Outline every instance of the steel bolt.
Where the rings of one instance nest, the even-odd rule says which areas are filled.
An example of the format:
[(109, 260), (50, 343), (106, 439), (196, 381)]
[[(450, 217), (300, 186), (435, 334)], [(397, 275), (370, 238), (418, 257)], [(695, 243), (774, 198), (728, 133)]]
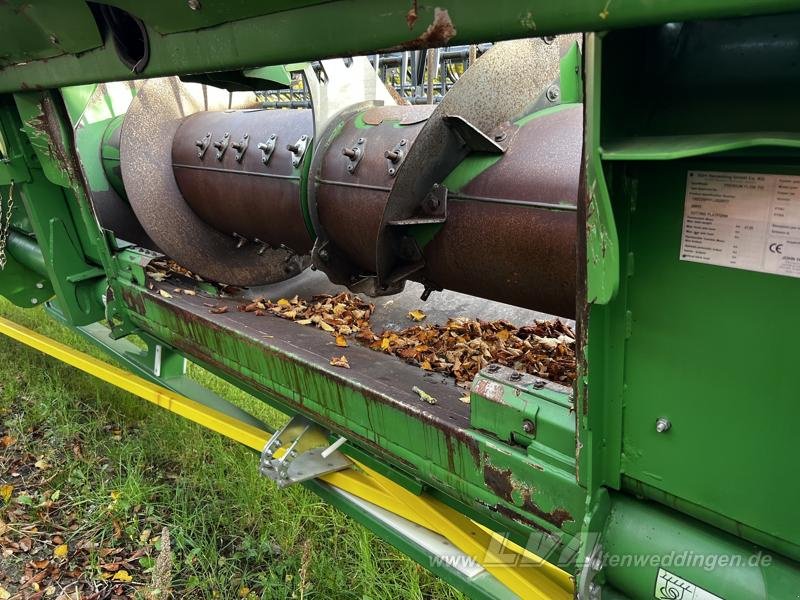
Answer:
[(343, 147), (342, 150), (342, 154), (347, 157), (353, 160), (358, 156), (358, 150), (355, 148), (351, 148)]
[(34, 305), (38, 304), (38, 302), (39, 302), (37, 298), (31, 298), (30, 302)]
[(407, 140), (405, 139), (401, 139), (399, 143), (400, 146), (405, 146), (407, 144)]
[(39, 289), (43, 289), (44, 287), (44, 283), (40, 282), (37, 282), (35, 285), (36, 288)]
[(397, 170), (393, 167), (392, 167), (388, 169), (389, 176), (390, 175), (395, 175), (396, 171)]
[(497, 133), (494, 137), (494, 140), (498, 142), (503, 141), (507, 136), (507, 132), (499, 132), (501, 133)]
[(293, 154), (299, 154), (299, 146), (296, 144), (288, 144), (287, 146), (287, 150), (291, 152)]
[(661, 417), (657, 419), (656, 424), (656, 431), (659, 433), (664, 433), (668, 431), (671, 427), (671, 422), (666, 418)]
[(394, 163), (398, 162), (400, 158), (400, 153), (395, 151), (390, 150), (386, 150), (384, 156), (389, 160)]
[(319, 258), (324, 262), (326, 262), (329, 258), (329, 253), (327, 249), (323, 248), (318, 253)]
[(551, 102), (556, 102), (560, 97), (560, 90), (558, 85), (552, 84), (546, 91), (546, 95), (547, 99)]
[(195, 11), (200, 9), (201, 5), (200, 0), (188, 0), (188, 5), (191, 10)]
[(515, 371), (510, 375), (510, 379), (513, 381), (517, 381), (521, 379), (522, 377), (522, 373)]
[(533, 383), (533, 388), (536, 389), (541, 389), (545, 387), (546, 383), (544, 380), (538, 379)]
[(528, 420), (530, 419), (524, 419), (523, 422), (522, 427), (524, 432), (528, 434), (531, 434), (535, 432), (535, 426), (532, 421)]
[(500, 366), (496, 364), (490, 364), (487, 369), (488, 371), (493, 373), (498, 371), (500, 368)]
[(553, 43), (556, 39), (556, 36), (545, 36), (541, 39), (543, 39), (544, 43), (549, 45)]

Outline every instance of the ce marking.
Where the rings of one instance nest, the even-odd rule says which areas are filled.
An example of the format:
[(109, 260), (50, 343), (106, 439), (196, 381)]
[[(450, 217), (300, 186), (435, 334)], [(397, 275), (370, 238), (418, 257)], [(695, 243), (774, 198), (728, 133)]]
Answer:
[(782, 251), (783, 243), (771, 243), (768, 248), (771, 253), (782, 255)]

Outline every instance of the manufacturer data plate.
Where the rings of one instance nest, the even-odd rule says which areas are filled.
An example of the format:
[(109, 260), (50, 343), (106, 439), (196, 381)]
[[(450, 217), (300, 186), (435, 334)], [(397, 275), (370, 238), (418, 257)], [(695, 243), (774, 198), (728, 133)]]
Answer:
[(800, 277), (800, 176), (708, 171), (688, 171), (687, 178), (680, 257), (681, 260), (795, 277)]

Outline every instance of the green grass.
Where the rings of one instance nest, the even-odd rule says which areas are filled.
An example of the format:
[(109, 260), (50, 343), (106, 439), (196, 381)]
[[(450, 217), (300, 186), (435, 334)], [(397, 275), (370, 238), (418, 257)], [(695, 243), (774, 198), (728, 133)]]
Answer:
[[(83, 578), (100, 578), (102, 560), (96, 549), (107, 547), (141, 548), (143, 532), (150, 531), (155, 538), (165, 526), (169, 530), (173, 553), (172, 576), (174, 597), (236, 598), (250, 590), (249, 598), (340, 598), (344, 599), (423, 598), (463, 598), (459, 593), (299, 485), (280, 490), (258, 475), (256, 453), (0, 335), (0, 429), (18, 440), (4, 452), (43, 457), (47, 463), (42, 484), (25, 492), (17, 490), (8, 507), (19, 506), (20, 494), (32, 496), (30, 518), (42, 532), (55, 525), (66, 526), (65, 540), (72, 549), (90, 539)], [(105, 358), (82, 338), (51, 320), (41, 309), (20, 310), (0, 300), (0, 314), (80, 350)], [(190, 372), (200, 382), (274, 426), (283, 422), (283, 416), (194, 365)], [(135, 567), (135, 579), (145, 582), (159, 544)], [(39, 506), (57, 490), (57, 503), (44, 514)], [(0, 446), (0, 484), (4, 478)]]

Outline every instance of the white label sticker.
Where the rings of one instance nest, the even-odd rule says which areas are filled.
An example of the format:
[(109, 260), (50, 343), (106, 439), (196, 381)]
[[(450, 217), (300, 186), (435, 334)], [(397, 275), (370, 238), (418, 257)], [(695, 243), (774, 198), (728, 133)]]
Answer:
[(690, 261), (795, 277), (800, 277), (800, 176), (775, 175), (729, 172), (689, 171), (687, 177), (680, 260)]
[(722, 598), (711, 593), (685, 580), (670, 572), (660, 568), (658, 572), (655, 586), (654, 595), (656, 600), (723, 600)]

